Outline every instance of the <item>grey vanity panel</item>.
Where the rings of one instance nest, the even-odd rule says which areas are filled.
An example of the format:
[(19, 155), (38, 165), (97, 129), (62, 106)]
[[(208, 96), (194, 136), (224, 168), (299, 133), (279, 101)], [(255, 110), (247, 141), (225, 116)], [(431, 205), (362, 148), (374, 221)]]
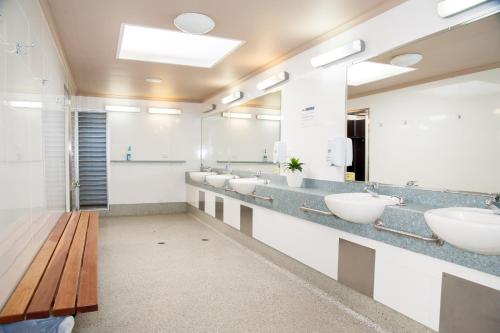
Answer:
[(224, 219), (224, 202), (223, 198), (216, 196), (215, 199), (215, 216), (217, 220), (223, 221)]
[(438, 332), (445, 333), (496, 333), (500, 332), (500, 291), (484, 286), (443, 272), (441, 296), (440, 327)]
[(339, 241), (338, 266), (338, 281), (347, 286), (369, 297), (373, 297), (375, 265), (375, 250), (340, 238)]
[(244, 205), (240, 205), (240, 231), (247, 235), (251, 237), (253, 237), (253, 209)]
[(205, 211), (205, 192), (203, 191), (199, 191), (199, 203), (198, 207), (201, 211)]
[[(357, 192), (362, 191), (362, 183), (356, 182), (337, 182), (306, 179), (304, 188), (291, 188), (283, 184), (283, 177), (275, 175), (264, 175), (272, 181), (270, 185), (257, 185), (256, 194), (263, 196), (272, 196), (274, 200), (268, 201), (228, 191), (192, 181), (186, 172), (186, 183), (210, 191), (258, 206), (332, 228), (395, 246), (491, 274), (500, 276), (500, 256), (492, 256), (482, 255), (459, 249), (447, 243), (442, 246), (377, 230), (372, 225), (356, 224), (331, 216), (302, 211), (300, 208), (304, 203), (311, 208), (328, 211), (324, 201), (324, 196), (329, 194), (345, 192)], [(407, 199), (407, 206), (387, 206), (382, 217), (384, 224), (388, 227), (424, 236), (431, 237), (432, 232), (425, 222), (424, 211), (435, 208), (455, 206), (484, 207), (484, 202), (487, 196), (472, 195), (464, 193), (459, 194), (392, 186), (381, 186), (380, 193), (392, 195), (400, 195)], [(250, 174), (241, 173), (242, 177)]]

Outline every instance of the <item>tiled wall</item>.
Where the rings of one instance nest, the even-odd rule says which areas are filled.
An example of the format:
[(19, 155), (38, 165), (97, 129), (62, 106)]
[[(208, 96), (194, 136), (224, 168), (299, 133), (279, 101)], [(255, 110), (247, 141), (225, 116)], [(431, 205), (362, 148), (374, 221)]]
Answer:
[[(0, 2), (0, 177), (0, 309), (5, 302), (60, 215), (65, 209), (66, 194), (65, 169), (65, 118), (64, 91), (65, 75), (38, 0), (9, 0)], [(37, 103), (29, 108), (17, 106), (13, 101), (33, 102)], [(16, 51), (16, 43), (33, 46)]]
[[(224, 223), (240, 230), (244, 222), (241, 218), (241, 207), (245, 206), (252, 210), (252, 237), (264, 243), (326, 275), (427, 326), (436, 331), (461, 333), (467, 332), (468, 326), (450, 326), (458, 312), (467, 313), (467, 322), (475, 327), (474, 333), (500, 332), (500, 312), (497, 307), (500, 302), (500, 278), (495, 276), (420, 254), (387, 244), (334, 229), (217, 194), (224, 200)], [(197, 202), (199, 188), (187, 184), (187, 192), (190, 204)], [(467, 310), (460, 300), (466, 296), (469, 304), (476, 304), (476, 311)], [(206, 193), (206, 208), (211, 205), (208, 201), (213, 200), (215, 206), (215, 195), (206, 190), (202, 190)]]

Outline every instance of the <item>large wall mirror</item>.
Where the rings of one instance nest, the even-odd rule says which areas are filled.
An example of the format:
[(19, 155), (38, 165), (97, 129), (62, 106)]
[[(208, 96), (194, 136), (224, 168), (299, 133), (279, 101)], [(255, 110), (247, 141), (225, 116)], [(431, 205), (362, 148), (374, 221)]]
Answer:
[(213, 114), (202, 118), (202, 163), (203, 167), (222, 168), (229, 168), (233, 170), (250, 170), (266, 172), (272, 172), (274, 168), (272, 155), (274, 143), (280, 140), (281, 112), (281, 92), (274, 92), (252, 100), (223, 112)]
[(354, 155), (353, 166), (347, 168), (347, 178), (358, 180), (400, 185), (415, 185), (430, 188), (495, 193), (500, 192), (500, 13), (435, 34), (365, 61), (351, 65), (348, 70), (347, 131), (353, 141)]

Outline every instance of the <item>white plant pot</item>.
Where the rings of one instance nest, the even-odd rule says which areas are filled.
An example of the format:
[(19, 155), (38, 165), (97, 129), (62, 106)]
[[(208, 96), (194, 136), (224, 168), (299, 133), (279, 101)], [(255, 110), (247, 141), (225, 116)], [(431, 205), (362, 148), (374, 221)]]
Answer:
[(297, 188), (302, 186), (303, 178), (304, 178), (302, 172), (297, 172), (290, 172), (286, 174), (288, 186)]

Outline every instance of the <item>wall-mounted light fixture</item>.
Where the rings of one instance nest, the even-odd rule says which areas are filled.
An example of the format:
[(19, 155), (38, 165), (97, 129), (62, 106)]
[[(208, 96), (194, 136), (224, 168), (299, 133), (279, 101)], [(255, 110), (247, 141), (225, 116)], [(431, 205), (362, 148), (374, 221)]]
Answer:
[(179, 109), (167, 108), (162, 108), (152, 107), (148, 109), (148, 112), (152, 114), (159, 114), (174, 115), (178, 115), (182, 113), (183, 112)]
[(284, 71), (282, 71), (272, 76), (265, 80), (260, 82), (256, 85), (257, 89), (261, 90), (265, 90), (278, 84), (285, 81), (289, 79), (289, 73)]
[(207, 113), (212, 111), (216, 109), (216, 104), (211, 104), (209, 105), (208, 105), (206, 109), (202, 112), (204, 113)]
[(35, 109), (39, 109), (43, 108), (43, 104), (42, 102), (30, 101), (10, 101), (7, 103), (10, 107), (17, 108), (22, 108)]
[(126, 106), (110, 105), (106, 105), (105, 108), (106, 111), (117, 112), (125, 112), (136, 113), (140, 112), (140, 107), (130, 106)]
[(236, 91), (222, 98), (221, 102), (224, 104), (229, 104), (242, 98), (243, 96), (243, 92), (239, 91)]
[(438, 3), (437, 7), (438, 13), (442, 18), (446, 18), (457, 14), (479, 5), (490, 0), (445, 0)]
[(252, 118), (252, 114), (246, 113), (225, 112), (224, 112), (222, 114), (223, 117), (228, 118), (246, 119), (250, 119)]
[(281, 121), (281, 116), (279, 115), (256, 115), (257, 119), (262, 120), (279, 121)]
[(331, 63), (361, 52), (365, 50), (365, 44), (363, 40), (354, 40), (354, 41), (315, 57), (311, 59), (311, 65), (314, 67), (321, 67)]

